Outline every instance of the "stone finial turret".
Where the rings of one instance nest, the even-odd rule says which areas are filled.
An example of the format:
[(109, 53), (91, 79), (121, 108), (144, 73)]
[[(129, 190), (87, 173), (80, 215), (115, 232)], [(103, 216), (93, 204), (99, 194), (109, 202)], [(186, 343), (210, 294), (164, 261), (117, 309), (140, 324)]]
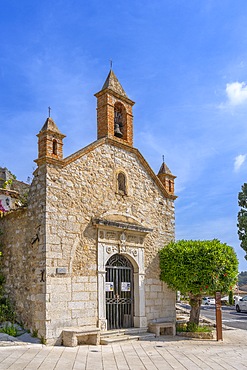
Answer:
[(58, 162), (63, 159), (63, 140), (66, 136), (60, 132), (54, 121), (49, 116), (46, 120), (42, 128), (37, 136), (38, 138), (38, 159), (34, 161), (39, 165), (46, 162), (54, 163)]
[(101, 90), (97, 93), (95, 95), (97, 99), (97, 139), (107, 137), (124, 143), (131, 146), (133, 145), (133, 120), (132, 109), (134, 102), (128, 98), (123, 88), (117, 78), (112, 69), (111, 69)]
[(163, 160), (163, 162), (158, 173), (158, 177), (169, 194), (175, 195), (174, 194), (174, 179), (177, 177), (173, 175), (168, 167), (165, 163)]

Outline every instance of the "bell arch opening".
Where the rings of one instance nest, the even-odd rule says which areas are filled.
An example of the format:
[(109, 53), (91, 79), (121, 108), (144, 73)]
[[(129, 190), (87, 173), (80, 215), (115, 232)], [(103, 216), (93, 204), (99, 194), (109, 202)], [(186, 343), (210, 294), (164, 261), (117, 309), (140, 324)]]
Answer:
[(52, 146), (52, 153), (53, 155), (57, 155), (57, 140), (53, 139)]
[(127, 138), (126, 119), (126, 112), (125, 108), (123, 104), (119, 102), (116, 102), (114, 106), (114, 136), (126, 140)]

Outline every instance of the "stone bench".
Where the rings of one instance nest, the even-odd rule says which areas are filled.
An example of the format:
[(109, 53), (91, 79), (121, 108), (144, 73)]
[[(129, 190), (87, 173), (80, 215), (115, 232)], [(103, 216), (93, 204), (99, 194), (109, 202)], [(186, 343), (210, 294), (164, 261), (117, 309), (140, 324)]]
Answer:
[(100, 343), (100, 328), (88, 329), (81, 327), (83, 328), (65, 328), (63, 329), (62, 338), (63, 345), (69, 347), (74, 347), (81, 344), (99, 345)]
[[(163, 321), (160, 322), (151, 322), (149, 325), (149, 330), (152, 334), (153, 332), (157, 338), (158, 337), (162, 334), (165, 334), (165, 331), (167, 335), (171, 335), (175, 336), (176, 334), (176, 329), (175, 322)], [(171, 330), (166, 330), (166, 329), (170, 329)]]

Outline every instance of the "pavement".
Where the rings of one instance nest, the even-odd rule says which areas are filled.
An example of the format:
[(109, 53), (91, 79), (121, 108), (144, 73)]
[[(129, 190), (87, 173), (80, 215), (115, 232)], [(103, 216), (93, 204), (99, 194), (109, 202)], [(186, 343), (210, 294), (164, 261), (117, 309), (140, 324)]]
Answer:
[(46, 346), (39, 343), (37, 338), (33, 338), (27, 333), (17, 338), (10, 337), (5, 334), (0, 334), (0, 370), (37, 370), (98, 370), (102, 369), (109, 370), (125, 370), (129, 369), (133, 370), (176, 369), (176, 370), (183, 369), (193, 370), (202, 369), (213, 369), (217, 370), (226, 369), (239, 369), (237, 370), (247, 369), (247, 330), (233, 329), (228, 327), (223, 329), (223, 341), (211, 340), (199, 340), (191, 339), (179, 336), (163, 336), (149, 340), (130, 341), (97, 346), (89, 345), (83, 345), (76, 347), (50, 346)]

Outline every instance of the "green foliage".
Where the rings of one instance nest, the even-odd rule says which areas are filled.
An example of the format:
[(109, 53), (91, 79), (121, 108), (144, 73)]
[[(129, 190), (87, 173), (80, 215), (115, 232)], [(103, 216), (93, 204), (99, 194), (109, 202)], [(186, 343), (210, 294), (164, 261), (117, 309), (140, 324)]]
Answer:
[(187, 325), (187, 332), (195, 332), (197, 331), (199, 326), (195, 323), (193, 322), (188, 322)]
[(10, 180), (6, 180), (3, 184), (3, 189), (6, 189), (8, 185), (12, 185), (13, 181), (12, 179), (8, 179)]
[[(10, 302), (5, 296), (4, 287), (5, 279), (4, 275), (0, 273), (0, 323), (7, 321), (14, 322), (16, 318), (15, 315), (13, 308)], [(1, 236), (2, 232), (0, 229), (0, 234)], [(1, 251), (0, 253), (0, 258), (1, 256)], [(0, 262), (0, 267), (1, 265), (1, 260)]]
[(0, 301), (3, 296), (4, 290), (4, 284), (5, 280), (4, 276), (0, 273)]
[[(239, 240), (241, 241), (240, 245), (244, 250), (247, 253), (247, 183), (244, 183), (242, 187), (242, 191), (238, 193), (238, 205), (241, 207), (239, 212), (238, 213), (238, 224), (237, 222)], [(247, 259), (247, 255), (246, 253), (245, 258), (246, 259)]]
[(166, 282), (169, 287), (174, 290), (179, 290), (183, 294), (190, 293), (194, 295), (200, 295), (205, 294), (210, 295), (217, 291), (228, 292), (235, 283), (237, 279), (238, 271), (238, 261), (235, 253), (232, 247), (222, 243), (218, 239), (201, 241), (186, 240), (182, 240), (175, 242), (171, 242), (160, 251), (160, 256), (161, 280)]
[(247, 285), (247, 271), (243, 271), (245, 272), (241, 272), (238, 276), (238, 281), (239, 287), (244, 286), (242, 285)]
[(228, 299), (229, 305), (233, 305), (234, 303), (233, 295), (233, 291), (231, 289), (229, 293), (229, 298)]
[(208, 326), (201, 326), (194, 323), (188, 322), (183, 324), (178, 324), (176, 328), (176, 331), (179, 332), (211, 332), (212, 330), (212, 328)]
[(2, 322), (9, 321), (13, 323), (16, 319), (16, 316), (12, 306), (9, 300), (5, 297), (0, 297), (0, 323)]
[(40, 339), (41, 344), (46, 345), (47, 342), (45, 338), (42, 336)]
[(2, 328), (1, 327), (0, 332), (5, 333), (11, 336), (16, 337), (18, 335), (18, 331), (14, 325), (13, 324), (9, 325), (7, 324)]
[(28, 192), (23, 193), (20, 197), (20, 201), (23, 206), (27, 206), (28, 202)]
[(38, 336), (38, 330), (36, 329), (35, 328), (32, 332), (32, 337), (37, 338)]
[(187, 330), (187, 324), (185, 323), (178, 323), (176, 326), (176, 331), (179, 332), (186, 332)]

